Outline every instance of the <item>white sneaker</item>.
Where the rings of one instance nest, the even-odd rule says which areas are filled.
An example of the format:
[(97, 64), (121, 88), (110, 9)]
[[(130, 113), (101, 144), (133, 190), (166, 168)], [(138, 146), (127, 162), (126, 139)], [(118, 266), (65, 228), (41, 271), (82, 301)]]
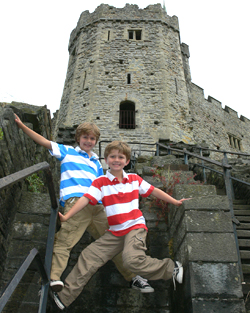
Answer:
[(57, 306), (60, 310), (64, 310), (65, 308), (65, 306), (61, 301), (59, 297), (55, 291), (54, 293), (51, 289), (50, 291), (50, 295), (56, 304)]
[(149, 284), (147, 280), (147, 279), (142, 278), (141, 276), (137, 275), (137, 276), (133, 278), (131, 284), (131, 288), (134, 289), (138, 290), (142, 293), (150, 293), (154, 292), (154, 290)]
[(58, 280), (51, 280), (50, 282), (50, 286), (53, 291), (55, 292), (59, 292), (63, 289), (64, 285), (64, 283), (62, 281)]
[(176, 267), (175, 265), (173, 272), (173, 276), (174, 290), (176, 290), (176, 286), (175, 281), (176, 281), (181, 284), (183, 281), (183, 267), (181, 263), (177, 261), (175, 263)]

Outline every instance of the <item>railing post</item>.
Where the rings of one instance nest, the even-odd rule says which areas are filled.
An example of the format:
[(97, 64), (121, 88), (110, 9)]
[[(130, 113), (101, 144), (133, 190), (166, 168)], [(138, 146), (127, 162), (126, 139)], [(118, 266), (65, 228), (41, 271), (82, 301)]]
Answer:
[(238, 262), (240, 273), (242, 283), (244, 279), (243, 276), (243, 274), (241, 260), (239, 246), (238, 238), (237, 234), (236, 225), (235, 223), (236, 219), (234, 214), (233, 205), (233, 197), (232, 186), (230, 176), (230, 169), (224, 165), (228, 165), (227, 157), (226, 156), (224, 152), (223, 167), (224, 179), (225, 183), (226, 193), (229, 201), (229, 205), (232, 221), (234, 234), (236, 245), (237, 254), (238, 258)]
[[(202, 164), (203, 174), (204, 183), (206, 183), (206, 174), (204, 166), (204, 162), (202, 159), (202, 163), (201, 161)], [(198, 149), (200, 150), (200, 156), (202, 156), (203, 158), (202, 148)]]
[(156, 144), (156, 156), (159, 156), (159, 145), (157, 141)]
[(169, 145), (167, 151), (169, 156), (170, 154), (171, 156), (171, 150), (169, 149), (170, 147)]
[(101, 161), (101, 141), (99, 141), (99, 158)]
[(185, 151), (186, 151), (185, 147), (183, 150), (184, 156), (184, 162), (187, 166), (188, 164), (188, 156)]

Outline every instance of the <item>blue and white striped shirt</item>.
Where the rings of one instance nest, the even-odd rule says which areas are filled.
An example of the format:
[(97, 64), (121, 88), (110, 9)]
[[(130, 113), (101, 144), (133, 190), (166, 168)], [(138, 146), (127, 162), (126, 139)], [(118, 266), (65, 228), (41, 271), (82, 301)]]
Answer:
[(52, 149), (53, 150), (49, 150), (50, 154), (58, 159), (61, 163), (61, 170), (60, 193), (60, 203), (63, 207), (66, 200), (72, 197), (82, 197), (88, 190), (93, 180), (102, 175), (103, 175), (103, 171), (102, 166), (97, 155), (93, 151), (90, 159), (88, 155), (84, 150), (82, 150), (78, 147), (74, 148), (74, 147), (56, 143), (51, 141)]

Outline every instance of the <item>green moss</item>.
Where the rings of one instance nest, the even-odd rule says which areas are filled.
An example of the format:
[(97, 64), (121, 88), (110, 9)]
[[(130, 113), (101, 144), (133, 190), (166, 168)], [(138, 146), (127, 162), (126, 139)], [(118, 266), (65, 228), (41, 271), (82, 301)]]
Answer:
[(44, 185), (44, 184), (40, 177), (35, 173), (31, 175), (26, 178), (26, 180), (28, 183), (28, 190), (32, 192), (40, 192), (42, 188)]
[(0, 130), (0, 140), (3, 140), (3, 132), (1, 127)]

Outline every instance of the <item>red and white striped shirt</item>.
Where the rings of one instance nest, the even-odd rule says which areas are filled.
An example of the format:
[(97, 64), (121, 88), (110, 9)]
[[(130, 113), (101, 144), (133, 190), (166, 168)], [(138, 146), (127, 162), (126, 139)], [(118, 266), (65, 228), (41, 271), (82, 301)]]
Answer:
[(101, 200), (105, 208), (108, 220), (109, 230), (114, 236), (122, 236), (134, 229), (143, 228), (147, 230), (145, 219), (139, 208), (139, 195), (146, 197), (150, 195), (155, 188), (136, 174), (128, 174), (123, 171), (123, 181), (120, 183), (117, 178), (107, 171), (106, 175), (101, 176), (94, 180), (87, 193), (83, 195), (90, 200), (90, 203), (94, 205)]

